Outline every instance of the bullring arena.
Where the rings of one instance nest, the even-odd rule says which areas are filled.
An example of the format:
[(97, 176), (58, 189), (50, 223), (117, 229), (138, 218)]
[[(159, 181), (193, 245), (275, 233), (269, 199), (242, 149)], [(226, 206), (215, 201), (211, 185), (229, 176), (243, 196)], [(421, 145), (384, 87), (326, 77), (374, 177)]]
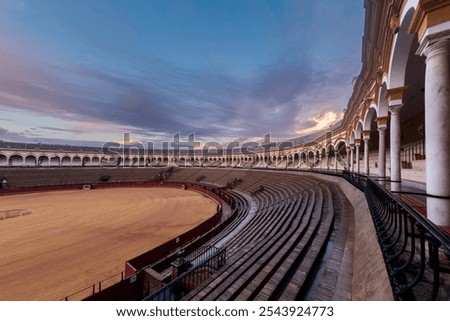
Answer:
[(171, 188), (116, 188), (110, 189), (61, 191), (7, 196), (1, 198), (0, 212), (20, 206), (32, 210), (31, 214), (0, 221), (0, 246), (2, 250), (0, 255), (1, 283), (0, 300), (59, 300), (75, 291), (117, 274), (124, 270), (124, 262), (179, 235), (204, 221), (215, 213), (217, 205), (214, 201), (197, 192)]
[[(379, 243), (370, 213), (378, 220), (376, 206), (381, 200), (377, 184), (368, 179), (364, 183), (371, 191), (365, 199), (361, 178), (345, 171), (340, 173), (267, 169), (184, 167), (159, 167), (133, 168), (0, 168), (0, 175), (8, 179), (8, 185), (0, 189), (3, 209), (19, 208), (33, 210), (30, 214), (1, 220), (2, 243), (1, 266), (2, 299), (59, 300), (371, 300), (392, 300), (394, 294)], [(443, 272), (433, 277), (433, 268), (416, 269), (424, 246), (433, 249), (429, 234), (416, 234), (417, 239), (400, 237), (402, 230), (393, 234), (399, 254), (399, 264), (403, 264), (413, 257), (403, 275), (406, 279), (422, 278), (417, 286), (401, 295), (411, 299), (433, 299), (433, 288), (438, 284), (437, 299), (448, 299), (449, 282), (444, 251), (429, 252), (427, 260), (435, 253)]]
[[(98, 147), (0, 141), (0, 299), (101, 300), (450, 300), (450, 136), (448, 131), (450, 114), (450, 0), (366, 0), (361, 73), (352, 80), (353, 92), (343, 112), (343, 118), (326, 129), (274, 143), (267, 134), (259, 143), (235, 141), (225, 149), (215, 144), (194, 150), (189, 139), (189, 151), (180, 149), (179, 139), (156, 151), (139, 142), (132, 146), (124, 141)], [(169, 201), (160, 200), (150, 205), (147, 192), (157, 187), (170, 192)], [(162, 222), (151, 224), (150, 207), (163, 206), (166, 201)], [(61, 204), (73, 203), (72, 214), (52, 206), (55, 195), (61, 195)], [(104, 198), (91, 198), (92, 206), (86, 205), (83, 199), (99, 194)], [(205, 212), (197, 218), (200, 200)], [(38, 240), (47, 251), (37, 252)], [(153, 224), (157, 231), (145, 230)]]

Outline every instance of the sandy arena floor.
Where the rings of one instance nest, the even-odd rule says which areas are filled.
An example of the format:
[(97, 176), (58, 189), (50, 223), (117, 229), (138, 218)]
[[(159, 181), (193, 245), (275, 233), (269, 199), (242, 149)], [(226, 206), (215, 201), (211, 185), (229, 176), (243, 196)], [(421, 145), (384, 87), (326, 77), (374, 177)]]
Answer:
[(170, 188), (122, 188), (116, 189), (83, 190), (40, 193), (0, 197), (0, 211), (16, 209), (32, 209), (32, 214), (0, 220), (0, 300), (59, 300), (70, 294), (124, 270), (126, 261), (179, 235), (197, 225), (213, 215), (216, 209), (216, 203), (208, 198), (196, 192)]

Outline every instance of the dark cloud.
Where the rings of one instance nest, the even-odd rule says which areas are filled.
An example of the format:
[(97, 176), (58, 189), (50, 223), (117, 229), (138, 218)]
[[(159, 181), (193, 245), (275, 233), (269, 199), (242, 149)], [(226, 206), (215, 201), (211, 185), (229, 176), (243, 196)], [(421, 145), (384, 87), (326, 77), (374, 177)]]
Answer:
[(18, 133), (12, 132), (4, 128), (0, 127), (0, 139), (4, 141), (23, 142), (32, 142), (32, 139), (24, 135)]
[[(79, 130), (69, 129), (58, 128), (49, 126), (41, 126), (38, 128), (42, 129), (54, 131), (60, 132), (73, 133), (81, 133), (83, 132)], [(30, 128), (33, 130), (38, 130), (35, 128)]]

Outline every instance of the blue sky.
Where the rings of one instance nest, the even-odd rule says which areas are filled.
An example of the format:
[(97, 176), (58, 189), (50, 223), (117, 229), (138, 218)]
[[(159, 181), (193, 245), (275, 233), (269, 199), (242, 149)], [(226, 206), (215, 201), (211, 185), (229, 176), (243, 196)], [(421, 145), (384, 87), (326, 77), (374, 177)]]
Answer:
[(292, 138), (325, 128), (341, 117), (352, 91), (351, 80), (360, 72), (361, 43), (364, 19), (363, 1), (347, 0), (266, 0), (133, 0), (127, 1), (85, 0), (0, 0), (0, 139), (18, 141), (66, 142), (95, 143), (121, 139), (126, 131), (135, 139), (143, 141), (167, 140), (180, 131), (182, 137), (194, 132), (201, 141), (213, 140), (221, 142), (254, 139), (270, 132), (277, 139)]

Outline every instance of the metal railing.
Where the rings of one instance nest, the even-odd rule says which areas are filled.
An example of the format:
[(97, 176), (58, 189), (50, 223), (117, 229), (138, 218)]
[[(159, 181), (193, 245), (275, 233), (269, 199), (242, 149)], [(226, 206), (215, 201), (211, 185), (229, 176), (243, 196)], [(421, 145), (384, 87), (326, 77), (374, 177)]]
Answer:
[(124, 280), (124, 271), (120, 271), (122, 272), (117, 273), (106, 278), (94, 284), (88, 286), (63, 298), (61, 301), (67, 301), (82, 300), (87, 297), (95, 294), (101, 291), (105, 288), (112, 285)]
[(367, 180), (367, 176), (351, 172), (347, 171), (343, 171), (341, 175), (345, 179), (361, 191), (364, 192)]
[[(425, 300), (448, 299), (450, 291), (450, 284), (443, 283), (443, 273), (450, 273), (449, 269), (442, 266), (446, 261), (450, 263), (450, 238), (439, 228), (430, 221), (403, 202), (399, 198), (370, 178), (366, 178), (364, 191), (373, 220), (378, 240), (385, 262), (395, 300)], [(355, 181), (355, 186), (362, 185), (361, 181)]]
[(222, 247), (220, 248), (211, 248), (209, 252), (213, 254), (209, 255), (205, 254), (206, 258), (200, 262), (191, 262), (192, 266), (190, 269), (180, 275), (158, 290), (144, 298), (144, 301), (174, 301), (179, 300), (201, 284), (203, 282), (212, 274), (226, 264), (226, 247)]

